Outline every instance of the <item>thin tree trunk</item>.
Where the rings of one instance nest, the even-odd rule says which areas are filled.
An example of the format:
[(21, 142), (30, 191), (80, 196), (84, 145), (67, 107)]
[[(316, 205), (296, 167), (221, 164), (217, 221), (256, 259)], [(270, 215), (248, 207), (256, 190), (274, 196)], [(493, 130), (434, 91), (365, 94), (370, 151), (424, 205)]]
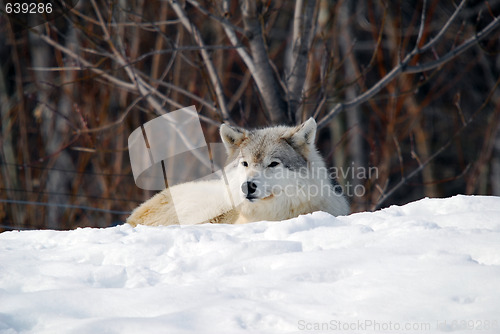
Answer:
[[(57, 195), (57, 193), (66, 193), (70, 192), (70, 186), (72, 179), (72, 175), (61, 170), (74, 170), (74, 166), (69, 155), (65, 150), (58, 152), (67, 139), (68, 129), (68, 125), (66, 120), (45, 107), (44, 104), (53, 105), (54, 101), (49, 100), (49, 95), (47, 89), (38, 89), (37, 98), (41, 104), (39, 106), (42, 110), (41, 134), (45, 144), (45, 152), (48, 156), (54, 154), (54, 159), (51, 164), (51, 168), (48, 172), (46, 190), (49, 194), (47, 200), (50, 203), (57, 203), (63, 205), (68, 204), (68, 200), (66, 196)], [(32, 63), (32, 67), (45, 67), (52, 62), (52, 57), (51, 48), (45, 43), (35, 34), (30, 34), (30, 39)], [(65, 211), (65, 207), (47, 206), (46, 223), (46, 228), (57, 229), (62, 227), (61, 222)], [(72, 105), (71, 101), (67, 95), (63, 93), (57, 106), (58, 112), (62, 115), (70, 117)], [(53, 82), (55, 78), (50, 78), (51, 74), (44, 71), (35, 71), (35, 77), (38, 85), (42, 85), (46, 82)], [(68, 35), (67, 45), (76, 45), (76, 34), (72, 28)], [(66, 90), (71, 89), (66, 86)], [(64, 79), (71, 79), (67, 77)]]
[(491, 184), (491, 191), (492, 195), (496, 196), (500, 196), (500, 122), (497, 126), (497, 130), (493, 150), (491, 168), (490, 176)]
[[(350, 7), (351, 2), (345, 0), (340, 9), (339, 21), (340, 27), (339, 45), (342, 58), (345, 59), (345, 81), (352, 82), (358, 77), (357, 64), (352, 49), (353, 40), (349, 20), (353, 14)], [(346, 168), (354, 168), (354, 172), (358, 168), (365, 168), (366, 164), (364, 150), (363, 150), (362, 127), (361, 113), (360, 108), (357, 106), (346, 113), (347, 123), (347, 128), (350, 129), (350, 140), (348, 141), (351, 163), (346, 166)], [(356, 86), (353, 84), (345, 88), (345, 96), (347, 101), (353, 100), (357, 95)], [(350, 182), (350, 190), (357, 189), (361, 185), (364, 182), (355, 176)], [(351, 199), (354, 209), (362, 205), (362, 198), (358, 196), (352, 196)], [(349, 175), (356, 175), (356, 173), (353, 174), (349, 173)]]
[(287, 108), (274, 75), (269, 61), (269, 57), (267, 51), (262, 34), (261, 24), (258, 17), (255, 0), (244, 0), (241, 5), (242, 9), (244, 25), (246, 30), (255, 67), (252, 74), (258, 87), (266, 109), (272, 124), (291, 123), (291, 119), (287, 118)]
[[(292, 38), (290, 48), (291, 53), (290, 60), (288, 67), (285, 72), (287, 89), (287, 95), (289, 114), (296, 123), (300, 122), (302, 118), (302, 111), (300, 107), (303, 100), (304, 85), (306, 78), (309, 57), (308, 56), (310, 51), (315, 30), (317, 11), (315, 11), (316, 5), (316, 0), (299, 0), (296, 2)], [(304, 2), (306, 2), (304, 10)]]

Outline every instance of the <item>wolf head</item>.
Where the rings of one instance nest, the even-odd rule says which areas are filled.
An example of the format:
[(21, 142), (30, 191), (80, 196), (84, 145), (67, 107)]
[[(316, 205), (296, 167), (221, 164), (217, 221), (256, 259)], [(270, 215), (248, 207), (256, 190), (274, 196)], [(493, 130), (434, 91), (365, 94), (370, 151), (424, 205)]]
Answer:
[(303, 162), (307, 160), (308, 156), (311, 151), (315, 151), (314, 142), (317, 128), (315, 119), (311, 118), (301, 125), (296, 127), (290, 127), (282, 126), (253, 130), (247, 130), (223, 124), (220, 129), (220, 134), (227, 151), (230, 161), (235, 160), (244, 148), (246, 153), (250, 153), (249, 158), (253, 159), (256, 163), (261, 162), (267, 157), (268, 158), (279, 153), (288, 153), (288, 155), (282, 154), (287, 161), (282, 162), (297, 165), (299, 161), (288, 161), (292, 157)]
[(254, 130), (247, 130), (223, 124), (220, 129), (220, 134), (228, 154), (230, 172), (228, 178), (231, 190), (236, 197), (240, 199), (240, 213), (250, 221), (261, 220), (279, 220), (322, 209), (325, 191), (333, 191), (323, 161), (316, 149), (314, 143), (317, 127), (315, 120), (311, 117), (307, 122), (295, 127), (279, 126)]

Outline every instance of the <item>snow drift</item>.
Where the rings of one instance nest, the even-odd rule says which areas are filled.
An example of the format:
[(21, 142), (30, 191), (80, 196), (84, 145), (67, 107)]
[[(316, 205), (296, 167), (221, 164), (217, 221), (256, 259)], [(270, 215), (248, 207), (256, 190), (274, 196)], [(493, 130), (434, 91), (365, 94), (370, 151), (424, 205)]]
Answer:
[(449, 199), (424, 199), (404, 206), (336, 218), (321, 212), (281, 222), (261, 222), (244, 225), (211, 225), (132, 228), (126, 225), (103, 229), (88, 228), (71, 231), (41, 231), (7, 232), (0, 234), (0, 333), (238, 333), (247, 332), (270, 333), (286, 332), (303, 333), (374, 333), (378, 332), (439, 333), (444, 332), (469, 333), (473, 330), (488, 333), (500, 333), (500, 197), (457, 196)]

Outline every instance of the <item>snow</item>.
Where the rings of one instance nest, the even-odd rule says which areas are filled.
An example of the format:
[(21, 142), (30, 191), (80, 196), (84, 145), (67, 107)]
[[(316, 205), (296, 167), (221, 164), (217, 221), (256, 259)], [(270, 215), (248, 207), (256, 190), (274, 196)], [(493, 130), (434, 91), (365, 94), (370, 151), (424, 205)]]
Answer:
[(261, 222), (242, 225), (213, 225), (150, 227), (125, 225), (102, 229), (87, 228), (70, 231), (39, 231), (5, 232), (0, 234), (0, 333), (291, 333), (400, 333), (500, 333), (500, 197), (457, 196), (445, 199), (425, 199), (402, 206), (336, 218), (320, 212), (281, 222)]

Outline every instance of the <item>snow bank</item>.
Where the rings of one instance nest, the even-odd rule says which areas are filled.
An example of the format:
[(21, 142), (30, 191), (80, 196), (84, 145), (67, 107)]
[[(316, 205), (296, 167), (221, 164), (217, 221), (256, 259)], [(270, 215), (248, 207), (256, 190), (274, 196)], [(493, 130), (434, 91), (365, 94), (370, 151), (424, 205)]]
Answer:
[(373, 213), (362, 213), (336, 218), (321, 212), (281, 222), (261, 222), (238, 226), (216, 225), (153, 227), (137, 227), (121, 226), (103, 229), (80, 229), (72, 231), (40, 231), (8, 232), (0, 234), (0, 333), (239, 333), (246, 332), (269, 333), (287, 332), (302, 333), (396, 333), (403, 332), (413, 333), (470, 332), (500, 333), (500, 197), (458, 196), (446, 199), (425, 199), (400, 207), (393, 207)]

